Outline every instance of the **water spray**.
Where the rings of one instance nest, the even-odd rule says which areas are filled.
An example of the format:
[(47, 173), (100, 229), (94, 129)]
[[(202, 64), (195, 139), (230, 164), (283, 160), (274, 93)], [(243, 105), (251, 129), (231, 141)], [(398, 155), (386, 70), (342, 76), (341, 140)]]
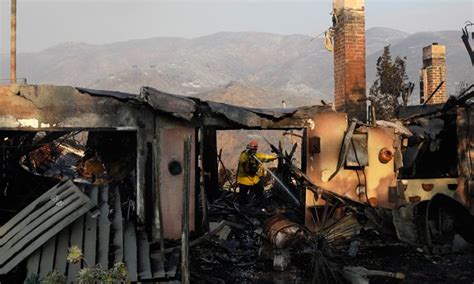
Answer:
[(267, 168), (265, 164), (256, 157), (256, 155), (252, 155), (260, 165), (262, 165), (280, 185), (291, 198), (296, 205), (297, 206), (299, 207), (301, 205), (299, 201), (291, 192), (285, 184), (269, 169)]

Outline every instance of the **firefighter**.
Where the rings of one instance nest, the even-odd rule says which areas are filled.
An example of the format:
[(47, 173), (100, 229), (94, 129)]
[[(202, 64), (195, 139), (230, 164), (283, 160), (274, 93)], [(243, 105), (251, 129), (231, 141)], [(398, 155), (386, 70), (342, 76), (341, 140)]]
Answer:
[(245, 150), (240, 154), (237, 175), (237, 182), (239, 186), (239, 203), (242, 205), (247, 202), (247, 196), (249, 193), (255, 195), (258, 201), (263, 195), (264, 188), (261, 179), (265, 174), (265, 169), (259, 164), (273, 161), (278, 158), (274, 155), (269, 155), (262, 153), (257, 153), (258, 147), (258, 142), (252, 139), (247, 145)]

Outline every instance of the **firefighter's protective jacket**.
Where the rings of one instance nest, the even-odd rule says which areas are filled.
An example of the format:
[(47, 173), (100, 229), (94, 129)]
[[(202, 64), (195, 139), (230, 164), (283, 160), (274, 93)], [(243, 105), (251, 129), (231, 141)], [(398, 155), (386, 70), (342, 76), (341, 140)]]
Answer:
[[(260, 164), (251, 154), (248, 150), (244, 150), (240, 155), (239, 159), (237, 175), (237, 181), (239, 184), (251, 186), (256, 184), (260, 181), (260, 177), (264, 175), (263, 169)], [(262, 153), (255, 153), (256, 158), (263, 163), (272, 161), (278, 158), (273, 155), (269, 155)]]

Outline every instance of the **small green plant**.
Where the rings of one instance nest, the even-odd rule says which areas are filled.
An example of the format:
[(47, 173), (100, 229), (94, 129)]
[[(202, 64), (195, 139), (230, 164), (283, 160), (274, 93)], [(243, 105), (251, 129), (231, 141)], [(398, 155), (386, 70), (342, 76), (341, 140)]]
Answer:
[[(77, 246), (71, 246), (68, 250), (67, 261), (72, 264), (75, 264), (83, 261), (85, 267), (79, 270), (77, 277), (78, 282), (82, 284), (109, 283), (124, 282), (128, 282), (128, 270), (123, 262), (114, 263), (113, 267), (109, 269), (101, 267), (100, 265), (90, 266), (85, 258), (81, 249)], [(39, 274), (31, 274), (24, 282), (28, 284), (37, 284), (41, 283), (52, 284), (60, 284), (67, 283), (67, 279), (65, 275), (62, 274), (58, 271), (55, 270), (48, 273), (44, 279), (40, 279)]]
[(80, 262), (83, 258), (84, 257), (82, 252), (80, 248), (77, 246), (73, 246), (68, 249), (67, 261), (74, 264)]
[(34, 273), (32, 273), (32, 275), (31, 273), (27, 279), (26, 278), (24, 284), (40, 284), (41, 282), (41, 280), (38, 274)]
[[(81, 269), (78, 273), (77, 278), (78, 282), (82, 284), (104, 283), (127, 282), (128, 280), (128, 271), (124, 263), (120, 262), (114, 263), (114, 265), (111, 269), (104, 268), (99, 265), (94, 266), (90, 266), (87, 261), (84, 257), (82, 250), (77, 246), (73, 246), (68, 249), (67, 261), (74, 264), (83, 261), (85, 267)], [(66, 277), (58, 272), (56, 276), (60, 275), (64, 277), (64, 282), (47, 282), (50, 283), (66, 283)]]
[(56, 270), (52, 270), (54, 271), (49, 272), (46, 276), (42, 281), (42, 283), (49, 284), (63, 284), (67, 283), (67, 280), (65, 276), (58, 271)]
[(96, 279), (95, 271), (93, 268), (87, 267), (83, 267), (78, 273), (78, 277), (77, 277), (80, 284), (94, 283), (94, 282)]
[(128, 272), (124, 263), (120, 262), (114, 264), (114, 267), (110, 269), (105, 269), (99, 266), (90, 267), (86, 267), (80, 270), (78, 275), (78, 279), (79, 283), (84, 284), (94, 283), (98, 281), (102, 283), (106, 283), (125, 282), (128, 280)]
[(123, 281), (126, 281), (128, 278), (128, 271), (124, 263), (122, 262), (119, 262), (115, 263), (113, 268), (112, 269), (112, 273), (115, 279)]

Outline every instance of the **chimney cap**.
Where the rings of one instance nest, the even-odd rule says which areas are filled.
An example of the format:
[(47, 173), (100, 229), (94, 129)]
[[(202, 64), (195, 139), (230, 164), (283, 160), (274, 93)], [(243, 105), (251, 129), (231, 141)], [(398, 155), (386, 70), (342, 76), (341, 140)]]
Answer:
[(338, 10), (343, 9), (364, 10), (365, 4), (365, 0), (333, 0), (333, 9), (334, 9)]
[(423, 47), (423, 60), (427, 60), (435, 58), (445, 58), (446, 48), (444, 45), (441, 45), (437, 43), (433, 43), (433, 44)]

